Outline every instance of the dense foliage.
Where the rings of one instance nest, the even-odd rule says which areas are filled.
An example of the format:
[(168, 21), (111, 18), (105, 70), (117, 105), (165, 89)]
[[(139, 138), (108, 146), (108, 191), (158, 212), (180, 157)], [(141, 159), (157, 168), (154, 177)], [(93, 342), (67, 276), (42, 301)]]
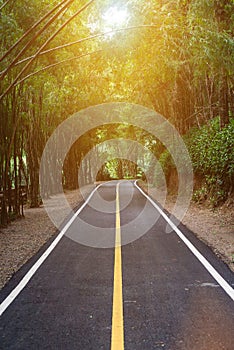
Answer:
[(194, 195), (197, 200), (203, 200), (208, 197), (212, 204), (215, 206), (223, 202), (233, 190), (234, 182), (234, 122), (233, 118), (225, 128), (220, 129), (219, 122), (219, 118), (214, 118), (208, 125), (204, 125), (201, 129), (196, 129), (191, 132), (187, 138), (188, 140), (188, 146), (193, 163), (195, 173), (198, 179), (202, 179), (201, 183), (196, 191)]
[[(203, 202), (206, 201), (214, 207), (222, 203), (233, 193), (234, 179), (234, 121), (232, 118), (229, 124), (222, 128), (220, 128), (220, 118), (218, 117), (213, 119), (207, 124), (204, 125), (200, 128), (194, 127), (183, 137), (186, 144), (192, 161), (195, 179), (194, 190), (194, 199), (199, 202)], [(161, 154), (159, 160), (162, 167), (169, 186), (170, 184), (170, 176), (176, 172), (176, 167), (168, 150), (164, 150)]]
[[(232, 0), (157, 0), (144, 1), (134, 0), (113, 2), (112, 0), (90, 1), (81, 0), (65, 1), (33, 0), (6, 1), (0, 0), (0, 31), (1, 35), (0, 52), (1, 87), (0, 108), (0, 167), (1, 221), (4, 225), (8, 219), (7, 211), (18, 215), (20, 211), (21, 192), (25, 189), (28, 193), (30, 205), (34, 207), (40, 204), (39, 187), (39, 168), (41, 155), (46, 142), (53, 131), (60, 123), (74, 113), (89, 106), (107, 102), (124, 101), (138, 104), (154, 109), (169, 119), (183, 135), (189, 133), (191, 128), (198, 128), (192, 135), (191, 150), (196, 172), (210, 182), (210, 188), (214, 188), (214, 181), (220, 181), (220, 198), (226, 198), (228, 183), (224, 182), (226, 170), (228, 179), (232, 174), (230, 151), (227, 162), (223, 157), (226, 151), (220, 148), (223, 139), (231, 126), (226, 128), (234, 114), (234, 106), (233, 93), (234, 89), (233, 68), (234, 56), (233, 27), (234, 5)], [(204, 172), (212, 156), (207, 154), (208, 160), (200, 159), (199, 148), (195, 147), (196, 142), (203, 142), (205, 130), (208, 134), (214, 132), (209, 121), (220, 115), (220, 126), (216, 120), (213, 124), (222, 129), (209, 144), (215, 147), (217, 142), (216, 159), (216, 170)], [(105, 16), (108, 10), (113, 7), (126, 10), (127, 15), (124, 22), (119, 23)], [(71, 170), (74, 157), (70, 156), (65, 165), (66, 169), (65, 184), (72, 184), (75, 177)], [(90, 135), (86, 135), (87, 140), (83, 143), (84, 147), (73, 152), (79, 161), (93, 144), (90, 140)], [(101, 34), (120, 27), (126, 29), (106, 35)], [(159, 144), (156, 151), (158, 158), (165, 149)], [(91, 136), (102, 142), (104, 139), (98, 130), (99, 136)], [(147, 146), (145, 135), (141, 134), (143, 144)], [(231, 187), (233, 180), (228, 180)]]

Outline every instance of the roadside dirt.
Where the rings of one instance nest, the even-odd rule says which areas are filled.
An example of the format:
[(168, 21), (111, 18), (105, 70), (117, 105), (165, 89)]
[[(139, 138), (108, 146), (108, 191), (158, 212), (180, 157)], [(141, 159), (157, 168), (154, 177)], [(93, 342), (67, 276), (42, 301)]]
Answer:
[[(50, 220), (43, 206), (39, 208), (35, 209), (25, 208), (25, 218), (19, 219), (13, 222), (6, 228), (0, 229), (0, 258), (1, 262), (0, 273), (0, 288), (2, 288), (16, 271), (30, 259), (40, 248), (44, 244), (58, 231)], [(214, 211), (205, 207), (192, 202), (183, 220), (183, 224), (190, 228), (196, 235), (213, 249), (215, 253), (227, 263), (232, 271), (234, 271), (234, 237), (233, 206), (228, 208), (225, 206)], [(72, 209), (83, 200), (79, 190), (67, 192), (66, 196), (70, 205)], [(169, 211), (173, 208), (175, 201), (175, 197), (168, 197), (165, 208)], [(87, 197), (93, 186), (87, 186), (83, 194)]]
[[(29, 208), (25, 207), (24, 210), (25, 217), (16, 220), (10, 223), (8, 227), (0, 229), (0, 259), (1, 263), (0, 270), (0, 289), (4, 286), (14, 273), (30, 259), (52, 236), (56, 234), (57, 229), (48, 216), (44, 207), (44, 206), (37, 208)], [(72, 208), (75, 208), (83, 199), (83, 198), (79, 190), (71, 191), (66, 192), (66, 198)], [(88, 186), (82, 193), (85, 199), (90, 192), (93, 186)], [(55, 200), (56, 196), (54, 196)]]
[[(214, 209), (209, 208), (206, 204), (198, 204), (192, 201), (182, 221), (182, 223), (190, 229), (197, 237), (208, 245), (215, 253), (221, 259), (228, 265), (230, 269), (234, 272), (234, 205), (232, 201), (218, 208)], [(171, 213), (176, 201), (176, 195), (168, 195), (164, 206), (167, 211)], [(151, 187), (150, 192), (151, 196), (156, 199), (155, 191)]]

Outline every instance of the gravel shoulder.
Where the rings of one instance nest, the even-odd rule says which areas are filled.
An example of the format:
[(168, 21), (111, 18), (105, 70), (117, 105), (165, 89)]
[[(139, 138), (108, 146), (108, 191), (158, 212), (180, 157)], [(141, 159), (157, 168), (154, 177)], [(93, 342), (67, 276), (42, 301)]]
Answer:
[[(57, 229), (51, 221), (46, 212), (44, 206), (35, 209), (25, 208), (25, 217), (14, 221), (6, 228), (0, 228), (0, 258), (1, 262), (0, 273), (0, 288), (2, 288), (16, 271), (22, 266), (57, 232)], [(222, 207), (214, 211), (201, 205), (191, 203), (185, 216), (182, 222), (202, 240), (213, 249), (216, 254), (226, 263), (227, 263), (232, 271), (234, 271), (234, 235), (233, 208)], [(66, 192), (66, 197), (72, 209), (85, 199), (95, 186), (86, 186), (81, 195), (79, 190)], [(175, 197), (169, 195), (165, 207), (170, 212), (175, 204)], [(154, 192), (151, 188), (150, 194), (154, 198)]]

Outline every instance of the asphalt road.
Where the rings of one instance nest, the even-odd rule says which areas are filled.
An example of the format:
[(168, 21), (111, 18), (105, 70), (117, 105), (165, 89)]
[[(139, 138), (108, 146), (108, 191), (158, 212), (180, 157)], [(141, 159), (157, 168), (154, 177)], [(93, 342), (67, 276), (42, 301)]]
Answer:
[[(201, 242), (185, 226), (179, 225), (180, 231), (213, 267), (219, 276), (225, 280), (229, 287), (229, 295), (222, 284), (217, 281), (182, 240), (175, 231), (166, 234), (166, 221), (152, 203), (135, 187), (133, 182), (110, 182), (99, 187), (66, 230), (65, 234), (21, 291), (17, 290), (21, 279), (29, 273), (52, 242), (50, 242), (18, 272), (1, 292), (0, 297), (2, 315), (0, 321), (0, 349), (55, 349), (84, 350), (88, 349), (137, 350), (151, 349), (182, 350), (234, 350), (234, 304), (232, 297), (234, 282), (234, 274)], [(87, 246), (79, 244), (87, 238)]]

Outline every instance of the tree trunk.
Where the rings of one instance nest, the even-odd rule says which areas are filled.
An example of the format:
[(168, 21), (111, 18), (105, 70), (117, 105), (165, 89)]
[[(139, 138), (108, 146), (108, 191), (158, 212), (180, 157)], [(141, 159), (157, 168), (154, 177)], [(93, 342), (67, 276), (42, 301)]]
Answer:
[(229, 122), (229, 110), (228, 91), (229, 91), (228, 87), (227, 76), (223, 70), (222, 72), (221, 84), (220, 99), (221, 104), (220, 113), (220, 128), (224, 128)]

